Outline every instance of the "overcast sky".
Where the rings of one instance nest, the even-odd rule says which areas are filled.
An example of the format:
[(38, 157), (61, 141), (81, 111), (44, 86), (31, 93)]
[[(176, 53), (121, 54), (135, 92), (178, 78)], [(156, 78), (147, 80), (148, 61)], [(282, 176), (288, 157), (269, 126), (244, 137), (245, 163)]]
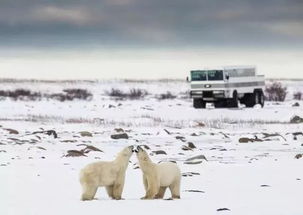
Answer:
[(57, 79), (134, 78), (185, 78), (190, 69), (226, 65), (256, 65), (260, 74), (264, 74), (268, 77), (297, 78), (303, 78), (303, 0), (166, 0), (0, 0), (0, 77)]

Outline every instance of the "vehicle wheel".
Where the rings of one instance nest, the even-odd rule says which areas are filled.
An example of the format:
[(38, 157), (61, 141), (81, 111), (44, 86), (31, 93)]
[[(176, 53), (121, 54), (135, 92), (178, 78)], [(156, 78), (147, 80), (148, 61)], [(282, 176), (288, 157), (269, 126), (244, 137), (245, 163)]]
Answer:
[(259, 101), (259, 99), (257, 91), (256, 91), (253, 93), (245, 94), (244, 99), (244, 103), (246, 106), (247, 107), (254, 107), (255, 104), (257, 104), (255, 103)]
[(263, 109), (264, 105), (265, 99), (263, 91), (260, 91), (259, 94), (259, 103)]
[(253, 101), (254, 105), (261, 103), (260, 102), (260, 95), (259, 91), (254, 91), (253, 97)]
[(233, 98), (231, 99), (229, 99), (228, 103), (228, 107), (232, 107), (237, 108), (238, 106), (238, 96), (237, 91), (234, 91), (233, 94)]
[(205, 108), (206, 106), (206, 102), (203, 101), (203, 99), (193, 99), (193, 107), (198, 109), (201, 108)]
[(219, 101), (215, 101), (214, 103), (214, 107), (217, 108), (222, 108), (226, 107), (226, 101), (225, 100), (221, 100)]

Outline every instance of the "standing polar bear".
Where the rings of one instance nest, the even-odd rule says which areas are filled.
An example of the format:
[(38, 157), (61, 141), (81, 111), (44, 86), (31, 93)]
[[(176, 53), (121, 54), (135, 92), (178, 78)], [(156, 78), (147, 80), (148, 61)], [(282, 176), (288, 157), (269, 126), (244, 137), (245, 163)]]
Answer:
[(180, 199), (180, 191), (181, 173), (179, 168), (176, 163), (169, 162), (165, 162), (158, 164), (153, 163), (149, 157), (146, 151), (145, 152), (139, 145), (135, 151), (139, 162), (139, 165), (143, 173), (143, 181), (146, 193), (142, 199), (162, 199), (168, 186), (169, 187), (173, 199)]
[(115, 160), (106, 162), (107, 161), (102, 161), (89, 164), (81, 170), (80, 175), (80, 181), (83, 190), (81, 200), (92, 200), (94, 197), (98, 188), (98, 187), (105, 186), (108, 194), (112, 199), (120, 200), (122, 193), (124, 185), (125, 177), (125, 173), (128, 166), (129, 160), (133, 152), (133, 146), (129, 146), (124, 148), (121, 152), (119, 152)]

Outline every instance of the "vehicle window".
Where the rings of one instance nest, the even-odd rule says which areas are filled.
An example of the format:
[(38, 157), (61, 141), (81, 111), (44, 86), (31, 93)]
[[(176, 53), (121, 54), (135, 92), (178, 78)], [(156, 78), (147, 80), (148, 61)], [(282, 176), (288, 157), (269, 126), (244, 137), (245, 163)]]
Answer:
[(223, 71), (219, 70), (209, 70), (208, 73), (208, 80), (223, 80)]
[(199, 71), (191, 71), (191, 80), (194, 81), (200, 81), (207, 80), (207, 71), (201, 71), (197, 70)]

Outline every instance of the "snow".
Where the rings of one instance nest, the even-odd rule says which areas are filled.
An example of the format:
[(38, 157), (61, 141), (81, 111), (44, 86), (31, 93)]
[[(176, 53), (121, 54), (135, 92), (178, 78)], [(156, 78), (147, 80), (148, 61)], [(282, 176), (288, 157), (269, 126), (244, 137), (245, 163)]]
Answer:
[[(42, 92), (58, 92), (67, 88), (82, 88), (91, 91), (94, 96), (93, 101), (77, 101), (61, 102), (52, 100), (32, 101), (18, 101), (4, 100), (0, 101), (0, 214), (10, 215), (59, 214), (98, 214), (102, 213), (115, 214), (209, 214), (296, 215), (303, 214), (303, 207), (300, 203), (303, 189), (303, 175), (302, 166), (303, 158), (295, 160), (295, 155), (302, 153), (303, 135), (294, 136), (293, 132), (302, 132), (303, 124), (289, 124), (290, 118), (295, 115), (303, 117), (303, 102), (298, 100), (300, 107), (292, 107), (295, 102), (289, 94), (285, 102), (278, 103), (268, 102), (264, 108), (215, 109), (212, 107), (202, 110), (193, 109), (191, 100), (185, 96), (189, 86), (185, 83), (176, 81), (158, 82), (139, 82), (105, 81), (103, 82), (42, 82), (32, 83), (26, 82), (2, 83), (2, 89), (13, 89), (22, 88)], [(144, 194), (142, 174), (138, 168), (136, 156), (132, 156), (128, 167), (123, 195), (124, 200), (118, 201), (109, 199), (103, 187), (98, 189), (95, 201), (80, 201), (81, 190), (78, 173), (86, 164), (99, 160), (112, 160), (124, 146), (143, 144), (150, 147), (149, 152), (153, 161), (176, 160), (183, 174), (193, 172), (192, 176), (182, 177), (181, 200), (139, 200)], [(126, 91), (132, 88), (146, 89), (150, 94), (145, 98), (138, 100), (114, 100), (105, 95), (112, 87)], [(85, 147), (79, 144), (92, 145), (102, 150), (89, 152), (86, 157), (65, 157), (68, 150), (80, 150)], [(303, 82), (288, 81), (283, 83), (287, 85), (289, 92), (303, 90)], [(116, 133), (115, 128), (123, 128), (130, 138), (117, 140), (111, 139), (110, 135)], [(183, 164), (186, 159), (202, 154), (208, 159), (199, 164)], [(158, 100), (155, 96), (168, 91), (178, 96), (175, 100)], [(32, 132), (53, 129), (57, 132), (58, 138), (44, 134), (32, 134)], [(240, 143), (239, 139), (244, 137), (263, 140), (254, 142)], [(185, 151), (181, 148), (191, 141), (197, 148)], [(89, 131), (93, 137), (81, 137), (80, 131)], [(164, 150), (168, 155), (157, 155), (151, 151)], [(8, 128), (17, 130), (19, 134), (9, 134)], [(280, 134), (267, 138), (266, 134)], [(171, 197), (168, 190), (164, 198)], [(201, 192), (188, 192), (192, 190)]]

